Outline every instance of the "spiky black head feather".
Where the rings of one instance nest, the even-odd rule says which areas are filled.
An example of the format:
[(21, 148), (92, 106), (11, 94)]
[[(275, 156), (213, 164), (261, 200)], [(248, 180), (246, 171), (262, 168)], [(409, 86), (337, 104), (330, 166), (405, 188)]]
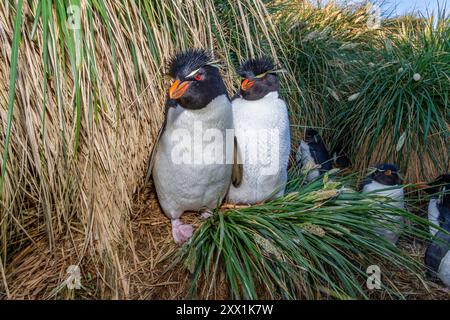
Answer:
[(241, 64), (237, 69), (237, 73), (243, 78), (240, 90), (240, 96), (245, 100), (255, 101), (263, 98), (268, 94), (272, 92), (278, 92), (279, 88), (279, 81), (276, 73), (280, 71), (275, 69), (276, 68), (273, 61), (270, 57), (266, 56), (254, 59), (250, 59)]
[[(175, 55), (169, 62), (169, 67), (168, 74), (175, 80), (169, 89), (169, 97), (177, 103), (170, 103), (175, 106), (178, 104), (184, 108), (194, 110), (201, 109), (205, 107), (218, 96), (225, 95), (228, 97), (227, 92), (218, 68), (212, 60), (210, 55), (204, 49), (189, 49)], [(173, 92), (171, 97), (170, 91)]]
[(391, 172), (398, 173), (399, 170), (398, 169), (394, 164), (387, 163), (383, 163), (375, 166), (375, 167), (377, 170), (378, 171), (385, 171), (390, 170)]
[(247, 60), (238, 67), (237, 72), (241, 77), (246, 78), (253, 78), (264, 73), (274, 70), (275, 66), (272, 58), (265, 56), (257, 58)]
[(198, 69), (212, 62), (212, 58), (205, 50), (201, 49), (188, 49), (188, 50), (180, 52), (170, 59), (169, 63), (169, 67), (168, 74), (173, 78), (177, 78), (182, 79), (184, 78), (193, 71)]

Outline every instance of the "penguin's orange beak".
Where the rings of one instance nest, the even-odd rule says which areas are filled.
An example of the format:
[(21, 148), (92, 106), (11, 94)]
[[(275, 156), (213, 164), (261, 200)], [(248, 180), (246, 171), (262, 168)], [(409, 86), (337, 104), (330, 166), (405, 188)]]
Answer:
[(176, 80), (171, 86), (169, 89), (169, 95), (170, 99), (176, 100), (182, 96), (188, 88), (189, 87), (189, 83), (190, 82), (186, 81), (180, 83), (180, 80)]
[(250, 81), (248, 79), (244, 79), (244, 80), (241, 85), (242, 90), (245, 91), (246, 91), (251, 88), (254, 84), (254, 80)]
[(383, 173), (387, 176), (391, 176), (392, 175), (392, 171), (391, 170), (387, 170)]

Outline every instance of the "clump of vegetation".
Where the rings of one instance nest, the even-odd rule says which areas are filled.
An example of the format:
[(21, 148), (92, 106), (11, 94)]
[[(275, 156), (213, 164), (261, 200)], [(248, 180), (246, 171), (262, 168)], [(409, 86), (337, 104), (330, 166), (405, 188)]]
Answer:
[[(398, 269), (416, 274), (420, 278), (421, 264), (406, 255), (378, 234), (374, 229), (381, 224), (389, 230), (403, 229), (405, 237), (428, 238), (425, 227), (427, 222), (406, 211), (391, 206), (388, 200), (358, 193), (347, 187), (348, 179), (329, 180), (328, 175), (309, 184), (303, 184), (304, 177), (298, 175), (291, 180), (285, 197), (259, 205), (217, 212), (200, 227), (189, 244), (181, 250), (176, 263), (183, 263), (192, 272), (190, 294), (208, 298), (225, 285), (219, 280), (225, 278), (229, 294), (232, 298), (256, 299), (267, 298), (274, 299), (369, 298), (370, 294), (366, 284), (367, 275), (366, 271), (369, 266), (389, 264)], [(383, 288), (391, 297), (402, 298), (402, 293), (396, 287), (389, 273), (383, 273)], [(400, 215), (415, 225), (407, 228), (394, 218)]]
[(432, 177), (449, 169), (450, 161), (450, 133), (449, 129), (450, 113), (449, 97), (450, 89), (450, 22), (443, 11), (438, 17), (420, 18), (387, 22), (391, 25), (397, 25), (395, 32), (391, 30), (365, 59), (354, 65), (355, 85), (353, 94), (349, 96), (345, 102), (339, 105), (332, 122), (332, 126), (339, 129), (339, 140), (346, 141), (353, 154), (358, 169), (362, 169), (373, 163), (390, 160), (398, 164), (410, 181), (418, 181)]
[(337, 107), (342, 104), (348, 94), (354, 86), (355, 78), (353, 74), (354, 64), (364, 59), (372, 49), (370, 45), (384, 32), (379, 28), (371, 27), (370, 21), (372, 12), (368, 3), (351, 6), (342, 6), (333, 1), (329, 1), (324, 5), (319, 6), (308, 1), (278, 1), (276, 6), (283, 9), (277, 16), (277, 25), (282, 34), (287, 54), (285, 58), (285, 64), (291, 66), (296, 80), (296, 86), (290, 85), (283, 87), (286, 92), (285, 97), (289, 103), (295, 129), (293, 136), (296, 143), (301, 136), (302, 128), (309, 127), (315, 127), (323, 130), (322, 135), (333, 145), (336, 141), (336, 129), (329, 125)]

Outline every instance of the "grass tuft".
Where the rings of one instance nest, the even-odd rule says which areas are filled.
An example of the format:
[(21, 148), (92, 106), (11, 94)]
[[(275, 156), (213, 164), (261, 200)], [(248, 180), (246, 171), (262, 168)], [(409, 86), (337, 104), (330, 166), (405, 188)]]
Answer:
[[(329, 180), (327, 176), (305, 185), (303, 176), (296, 175), (289, 184), (288, 193), (283, 198), (244, 208), (218, 211), (202, 225), (188, 244), (181, 248), (175, 261), (183, 263), (191, 273), (190, 295), (211, 298), (219, 288), (226, 286), (229, 296), (235, 299), (368, 299), (372, 294), (366, 285), (367, 275), (366, 271), (369, 266), (378, 265), (383, 273), (383, 288), (391, 298), (404, 298), (403, 294), (395, 286), (390, 272), (383, 272), (383, 266), (387, 264), (396, 269), (413, 274), (420, 279), (422, 265), (388, 242), (375, 231), (380, 226), (389, 230), (403, 229), (403, 237), (427, 238), (426, 221), (406, 211), (391, 206), (387, 200), (355, 192), (346, 186), (350, 183), (348, 179)], [(398, 216), (402, 216), (413, 225), (407, 226), (394, 220)]]

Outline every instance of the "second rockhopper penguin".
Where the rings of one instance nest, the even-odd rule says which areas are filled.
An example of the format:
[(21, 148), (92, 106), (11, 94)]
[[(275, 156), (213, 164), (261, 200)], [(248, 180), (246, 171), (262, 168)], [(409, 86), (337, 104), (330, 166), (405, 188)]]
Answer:
[(279, 82), (277, 74), (281, 70), (276, 68), (271, 58), (267, 57), (246, 60), (238, 69), (238, 73), (242, 79), (239, 93), (233, 98), (232, 105), (233, 117), (239, 152), (243, 166), (243, 173), (241, 185), (237, 188), (232, 185), (227, 198), (230, 203), (239, 204), (253, 204), (283, 196), (287, 180), (287, 170), (290, 151), (290, 132), (287, 105), (279, 96)]

